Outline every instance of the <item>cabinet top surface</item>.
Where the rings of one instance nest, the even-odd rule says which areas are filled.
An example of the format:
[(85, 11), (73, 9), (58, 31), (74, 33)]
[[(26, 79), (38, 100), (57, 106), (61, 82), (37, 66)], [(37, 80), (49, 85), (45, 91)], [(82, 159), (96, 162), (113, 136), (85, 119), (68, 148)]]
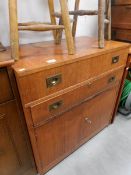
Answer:
[(75, 55), (68, 55), (67, 49), (65, 41), (64, 42), (63, 40), (61, 45), (55, 45), (53, 41), (39, 43), (23, 45), (20, 48), (20, 58), (22, 58), (13, 65), (13, 69), (15, 70), (17, 76), (23, 76), (37, 72), (47, 69), (53, 68), (58, 66), (62, 66), (62, 65), (71, 63), (89, 58), (96, 56), (102, 55), (108, 53), (122, 49), (126, 48), (128, 49), (129, 48), (129, 44), (120, 42), (112, 41), (106, 41), (105, 44), (105, 48), (103, 49), (99, 49), (98, 46), (97, 40), (92, 38), (86, 37), (80, 37), (75, 40), (75, 43), (76, 51)]

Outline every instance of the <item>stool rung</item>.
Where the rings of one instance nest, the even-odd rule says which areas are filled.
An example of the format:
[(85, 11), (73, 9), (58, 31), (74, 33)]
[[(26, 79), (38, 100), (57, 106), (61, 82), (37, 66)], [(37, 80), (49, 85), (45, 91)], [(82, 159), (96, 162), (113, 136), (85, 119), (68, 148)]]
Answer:
[(51, 25), (51, 23), (47, 22), (36, 22), (30, 21), (32, 22), (28, 22), (18, 23), (18, 26), (24, 26), (37, 25), (42, 25), (40, 24), (44, 25), (42, 24), (47, 25)]
[(22, 26), (18, 26), (19, 31), (20, 30), (35, 31), (48, 31), (55, 30), (64, 29), (64, 26), (62, 25), (55, 25), (41, 24), (36, 24), (32, 25), (28, 25)]
[(104, 21), (105, 24), (109, 24), (110, 22), (110, 20), (106, 19)]
[[(69, 14), (72, 15), (82, 16), (91, 15), (98, 15), (98, 10), (77, 10), (73, 11), (69, 11)], [(54, 13), (55, 17), (60, 18), (61, 17), (61, 13), (57, 12)]]

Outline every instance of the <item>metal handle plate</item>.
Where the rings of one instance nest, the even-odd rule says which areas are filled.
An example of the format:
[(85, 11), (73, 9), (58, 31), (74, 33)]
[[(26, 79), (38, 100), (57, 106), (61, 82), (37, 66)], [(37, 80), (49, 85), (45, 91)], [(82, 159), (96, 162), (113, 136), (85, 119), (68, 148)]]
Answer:
[(46, 79), (47, 88), (49, 88), (57, 85), (61, 83), (62, 81), (62, 75), (60, 74), (53, 76)]
[(62, 106), (63, 102), (62, 100), (57, 102), (56, 102), (50, 105), (49, 106), (49, 111), (57, 110), (58, 109)]
[(119, 62), (119, 56), (114, 56), (116, 57), (112, 57), (112, 64), (115, 64)]

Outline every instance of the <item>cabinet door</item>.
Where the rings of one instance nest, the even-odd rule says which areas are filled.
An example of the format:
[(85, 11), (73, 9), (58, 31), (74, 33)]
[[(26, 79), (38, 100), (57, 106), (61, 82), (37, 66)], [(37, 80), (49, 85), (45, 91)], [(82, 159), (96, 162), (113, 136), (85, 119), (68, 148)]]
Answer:
[(83, 124), (81, 130), (82, 131), (81, 133), (82, 139), (88, 139), (92, 137), (92, 136), (96, 134), (105, 127), (111, 122), (113, 112), (116, 100), (117, 94), (117, 89), (115, 88), (111, 90), (105, 92), (93, 99), (91, 101), (84, 104), (83, 105)]
[(105, 127), (110, 123), (116, 99), (117, 93), (117, 89), (119, 88), (113, 88), (113, 89), (106, 91), (95, 97), (91, 100), (85, 102), (60, 116), (58, 116), (35, 130), (36, 134), (36, 138), (39, 155), (41, 161), (41, 165), (40, 165), (42, 169), (41, 172), (45, 172), (56, 164), (72, 152), (82, 144)]
[(17, 111), (17, 109), (15, 101), (12, 101), (5, 104), (1, 105), (0, 106), (0, 174), (3, 175), (22, 175), (32, 167), (30, 157), (28, 153), (28, 151), (24, 135), (22, 131), (22, 128)]

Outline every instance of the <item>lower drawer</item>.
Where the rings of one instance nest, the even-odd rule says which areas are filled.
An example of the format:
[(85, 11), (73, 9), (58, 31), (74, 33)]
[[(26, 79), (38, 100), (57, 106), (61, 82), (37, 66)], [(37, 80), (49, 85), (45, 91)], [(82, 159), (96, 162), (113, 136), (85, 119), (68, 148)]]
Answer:
[(116, 40), (126, 41), (131, 42), (131, 30), (117, 29), (113, 29), (112, 32), (112, 38)]
[(65, 92), (60, 95), (57, 94), (54, 98), (54, 96), (50, 98), (48, 96), (48, 100), (43, 100), (40, 102), (35, 103), (30, 105), (31, 114), (34, 125), (35, 126), (41, 125), (42, 124), (46, 122), (55, 116), (59, 115), (65, 111), (69, 110), (71, 108), (76, 105), (78, 106), (81, 102), (90, 97), (104, 90), (105, 89), (115, 85), (121, 81), (122, 76), (123, 72), (123, 68), (118, 70), (109, 72), (101, 76), (98, 76), (97, 78), (89, 80), (90, 81), (85, 82), (78, 87), (78, 86), (74, 89), (71, 90), (67, 92)]
[(36, 142), (37, 146), (40, 157), (40, 166), (38, 163), (38, 169), (41, 169), (41, 172), (44, 173), (76, 149), (82, 144), (88, 140), (97, 133), (105, 127), (110, 123), (117, 95), (118, 88), (117, 86), (114, 88), (109, 90), (102, 93), (96, 97), (89, 101), (85, 102), (79, 106), (74, 108), (68, 112), (65, 113), (59, 117), (55, 119), (36, 129), (35, 128)]

